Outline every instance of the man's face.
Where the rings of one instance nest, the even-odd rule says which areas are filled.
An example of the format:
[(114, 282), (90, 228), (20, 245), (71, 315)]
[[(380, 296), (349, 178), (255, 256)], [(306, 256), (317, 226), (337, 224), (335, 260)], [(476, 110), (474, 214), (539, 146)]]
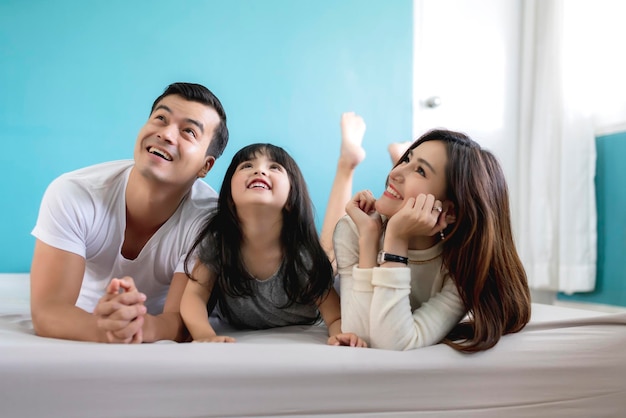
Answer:
[(213, 108), (198, 102), (189, 101), (178, 95), (168, 95), (158, 102), (145, 125), (140, 130), (137, 139), (134, 152), (135, 166), (145, 178), (174, 186), (183, 186), (190, 187), (198, 177), (204, 177), (214, 164), (216, 158), (206, 155), (207, 149), (213, 137), (213, 133), (220, 122), (219, 116)]

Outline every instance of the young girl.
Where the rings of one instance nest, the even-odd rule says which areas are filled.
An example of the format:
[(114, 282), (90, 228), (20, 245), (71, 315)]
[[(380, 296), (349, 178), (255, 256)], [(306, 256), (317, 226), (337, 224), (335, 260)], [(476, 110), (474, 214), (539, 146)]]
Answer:
[(340, 306), (338, 296), (333, 287), (333, 271), (327, 255), (321, 245), (315, 228), (312, 205), (303, 176), (295, 162), (282, 148), (268, 144), (254, 144), (245, 147), (235, 154), (227, 170), (221, 189), (216, 210), (212, 212), (189, 253), (197, 255), (198, 261), (192, 271), (181, 301), (181, 315), (194, 341), (219, 342), (234, 342), (233, 338), (216, 334), (209, 322), (209, 310), (215, 304), (218, 316), (236, 328), (249, 329), (260, 329), (298, 324), (312, 324), (323, 318), (329, 332), (328, 345), (366, 346), (355, 334), (341, 332)]
[(445, 130), (434, 130), (425, 134), (411, 145), (388, 175), (386, 191), (377, 201), (369, 191), (358, 192), (346, 207), (347, 215), (338, 222), (334, 235), (334, 248), (339, 269), (343, 330), (361, 335), (372, 347), (400, 350), (416, 348), (443, 342), (462, 352), (474, 352), (489, 349), (497, 343), (502, 335), (519, 331), (530, 320), (530, 294), (524, 269), (516, 251), (512, 235), (507, 187), (501, 167), (493, 155), (463, 134)]

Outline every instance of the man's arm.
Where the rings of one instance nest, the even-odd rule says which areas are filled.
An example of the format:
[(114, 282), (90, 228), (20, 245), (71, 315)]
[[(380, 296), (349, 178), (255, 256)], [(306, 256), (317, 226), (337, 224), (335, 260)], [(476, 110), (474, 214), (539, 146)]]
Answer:
[(52, 247), (39, 240), (36, 240), (30, 275), (31, 291), (31, 314), (35, 333), (40, 336), (85, 341), (106, 341), (105, 331), (98, 329), (96, 317), (89, 313), (75, 306), (80, 290), (85, 269), (85, 259), (79, 255)]
[(180, 313), (180, 302), (187, 279), (185, 273), (175, 273), (169, 289), (162, 313), (157, 315), (146, 314), (146, 310), (144, 305), (145, 295), (138, 290), (132, 277), (113, 278), (107, 287), (106, 293), (99, 301), (94, 310), (94, 316), (98, 318), (97, 324), (99, 328), (105, 331), (106, 342), (113, 343), (133, 343), (152, 342), (163, 340), (186, 341), (187, 335)]
[[(35, 332), (38, 336), (73, 340), (99, 342), (114, 342), (107, 333), (108, 329), (102, 327), (102, 317), (85, 311), (75, 306), (81, 287), (86, 263), (82, 256), (50, 246), (39, 240), (36, 240), (30, 276), (31, 280), (31, 315)], [(133, 328), (129, 324), (138, 320), (142, 322), (145, 309), (143, 302), (145, 297), (138, 292), (127, 292), (120, 294), (105, 294), (98, 305), (102, 305), (103, 301), (108, 301), (115, 309), (114, 319), (117, 319), (117, 328)]]

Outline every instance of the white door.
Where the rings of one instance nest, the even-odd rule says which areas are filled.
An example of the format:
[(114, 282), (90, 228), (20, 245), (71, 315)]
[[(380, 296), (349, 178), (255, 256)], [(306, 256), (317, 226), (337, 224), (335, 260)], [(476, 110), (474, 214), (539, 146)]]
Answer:
[(413, 133), (416, 138), (430, 128), (442, 127), (464, 132), (496, 155), (504, 168), (512, 198), (516, 195), (515, 191), (517, 166), (515, 155), (517, 146), (519, 81), (522, 10), (521, 0), (414, 0), (414, 38)]

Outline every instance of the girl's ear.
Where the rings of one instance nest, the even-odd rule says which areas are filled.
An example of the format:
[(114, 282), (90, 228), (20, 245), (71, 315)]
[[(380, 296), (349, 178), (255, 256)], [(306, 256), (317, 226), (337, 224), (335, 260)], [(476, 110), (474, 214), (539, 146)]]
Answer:
[(206, 155), (204, 164), (202, 168), (198, 173), (197, 176), (200, 178), (204, 178), (211, 169), (213, 166), (215, 162), (215, 157), (211, 156), (207, 156)]
[(452, 224), (456, 222), (456, 214), (455, 207), (453, 202), (449, 200), (445, 200), (442, 204), (443, 212), (445, 215), (445, 219), (447, 223), (448, 224)]

